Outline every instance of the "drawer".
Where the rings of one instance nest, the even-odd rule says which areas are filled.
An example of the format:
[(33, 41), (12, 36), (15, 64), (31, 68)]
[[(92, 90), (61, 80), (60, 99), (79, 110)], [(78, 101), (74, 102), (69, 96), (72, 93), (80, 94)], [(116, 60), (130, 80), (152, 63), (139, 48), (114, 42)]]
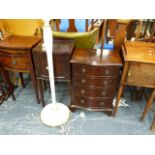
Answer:
[(25, 70), (23, 71), (28, 71), (30, 70), (28, 60), (28, 56), (24, 54), (19, 55), (13, 54), (0, 54), (0, 61), (3, 66), (7, 69), (14, 70), (14, 69), (17, 70), (21, 71)]
[(85, 87), (81, 85), (74, 85), (72, 86), (73, 92), (73, 94), (76, 96), (81, 96), (96, 97), (108, 97), (112, 98), (111, 97), (113, 98), (115, 90), (115, 86), (109, 86), (105, 87), (107, 86), (100, 88), (96, 87), (92, 88), (94, 87)]
[(72, 83), (75, 84), (81, 84), (85, 86), (91, 86), (98, 87), (109, 86), (113, 86), (117, 85), (118, 79), (117, 77), (110, 77), (94, 78), (86, 76), (82, 76), (74, 74), (72, 78)]
[(75, 105), (87, 108), (99, 109), (101, 108), (108, 109), (112, 109), (113, 105), (112, 107), (112, 103), (113, 99), (111, 97), (110, 99), (104, 98), (99, 98), (95, 99), (97, 98), (92, 98), (77, 96), (73, 96), (72, 99), (72, 105)]
[(130, 84), (130, 83), (134, 85), (146, 86), (153, 87), (155, 86), (155, 65), (151, 64), (137, 63), (131, 63), (131, 64), (129, 68), (126, 81)]
[(118, 76), (119, 67), (117, 66), (93, 66), (82, 64), (72, 64), (72, 73), (75, 74), (77, 73), (80, 74), (92, 76)]

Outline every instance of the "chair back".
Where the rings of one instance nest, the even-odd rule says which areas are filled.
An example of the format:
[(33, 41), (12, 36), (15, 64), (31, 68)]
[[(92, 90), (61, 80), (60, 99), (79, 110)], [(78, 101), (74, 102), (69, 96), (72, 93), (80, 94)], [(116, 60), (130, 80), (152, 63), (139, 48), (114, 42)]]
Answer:
[(127, 40), (131, 40), (134, 36), (137, 40), (139, 38), (137, 38), (140, 34), (139, 35), (140, 31), (138, 32), (137, 33), (139, 34), (136, 34), (136, 31), (138, 31), (138, 28), (140, 24), (140, 20), (131, 20), (127, 26), (127, 30), (126, 37)]
[[(80, 32), (87, 32), (92, 30), (94, 27), (94, 21), (92, 18), (91, 20), (85, 19), (61, 19), (63, 20), (59, 19), (53, 19), (49, 22), (51, 22), (51, 25), (54, 30), (62, 32), (79, 32), (79, 31), (78, 30), (78, 29), (81, 30)], [(62, 27), (62, 31), (61, 29)]]
[(125, 40), (126, 32), (123, 27), (119, 26), (119, 25), (116, 19), (112, 19), (107, 20), (104, 20), (104, 23), (102, 31), (101, 45), (101, 49), (104, 49), (105, 42), (107, 41), (108, 34), (107, 34), (108, 32), (111, 36), (111, 37), (113, 40), (114, 49), (120, 50), (121, 47)]

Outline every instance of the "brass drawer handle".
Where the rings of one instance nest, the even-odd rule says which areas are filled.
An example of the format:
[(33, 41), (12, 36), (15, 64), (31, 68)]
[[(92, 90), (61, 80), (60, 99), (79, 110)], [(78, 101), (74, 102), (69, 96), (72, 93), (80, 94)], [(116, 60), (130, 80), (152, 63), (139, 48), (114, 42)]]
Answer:
[(104, 104), (104, 102), (100, 102), (100, 106), (103, 106)]
[(82, 104), (86, 102), (82, 99), (80, 102), (81, 102)]
[(84, 88), (83, 90), (82, 88), (81, 93), (84, 94), (85, 92)]
[(86, 69), (84, 67), (82, 70), (82, 73), (86, 73)]
[(107, 76), (109, 74), (109, 70), (107, 70), (105, 72)]
[(13, 60), (12, 63), (12, 65), (16, 65), (17, 61), (16, 63), (16, 60)]
[(109, 83), (106, 81), (104, 81), (104, 85), (107, 85)]
[(103, 90), (102, 95), (105, 96), (106, 94), (105, 90), (104, 92)]
[(128, 74), (129, 78), (131, 75), (131, 73), (129, 71)]
[(81, 83), (85, 83), (86, 81), (87, 80), (83, 79), (82, 78)]

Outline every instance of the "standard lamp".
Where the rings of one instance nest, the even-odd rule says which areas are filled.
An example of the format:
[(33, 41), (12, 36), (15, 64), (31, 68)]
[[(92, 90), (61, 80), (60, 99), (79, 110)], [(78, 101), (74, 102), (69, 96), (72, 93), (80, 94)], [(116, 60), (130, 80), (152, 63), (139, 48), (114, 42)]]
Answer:
[(47, 58), (49, 74), (50, 85), (51, 93), (51, 97), (52, 103), (51, 103), (47, 105), (42, 109), (40, 117), (41, 117), (41, 121), (46, 125), (53, 127), (59, 126), (63, 124), (68, 121), (69, 117), (70, 117), (70, 113), (71, 113), (68, 107), (62, 103), (58, 103), (56, 100), (55, 85), (54, 80), (54, 76), (53, 59), (53, 55), (52, 51), (53, 47), (53, 40), (52, 31), (49, 22), (49, 20), (44, 20), (43, 34), (44, 44), (47, 54)]

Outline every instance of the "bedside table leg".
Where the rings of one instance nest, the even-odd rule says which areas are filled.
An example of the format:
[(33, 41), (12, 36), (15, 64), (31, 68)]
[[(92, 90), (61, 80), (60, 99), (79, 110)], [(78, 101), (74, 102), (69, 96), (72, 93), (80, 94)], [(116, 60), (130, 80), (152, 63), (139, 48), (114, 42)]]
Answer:
[(142, 121), (144, 121), (144, 119), (149, 109), (151, 108), (153, 100), (155, 96), (155, 89), (153, 89), (153, 91), (147, 103), (143, 113), (140, 119)]
[(21, 81), (22, 88), (25, 88), (24, 78), (23, 77), (23, 73), (19, 72), (19, 76)]
[(31, 77), (33, 85), (35, 92), (37, 100), (38, 105), (40, 103), (38, 91), (37, 83), (36, 78), (34, 74), (35, 73), (31, 73)]
[(45, 105), (44, 98), (43, 90), (43, 86), (42, 85), (44, 81), (43, 80), (39, 80), (39, 78), (37, 81), (40, 94), (41, 104), (42, 102), (42, 107), (46, 106)]
[(120, 98), (124, 89), (125, 85), (121, 84), (120, 88), (119, 89), (116, 101), (114, 109), (112, 116), (115, 117), (116, 113), (118, 109), (118, 105), (120, 100)]

